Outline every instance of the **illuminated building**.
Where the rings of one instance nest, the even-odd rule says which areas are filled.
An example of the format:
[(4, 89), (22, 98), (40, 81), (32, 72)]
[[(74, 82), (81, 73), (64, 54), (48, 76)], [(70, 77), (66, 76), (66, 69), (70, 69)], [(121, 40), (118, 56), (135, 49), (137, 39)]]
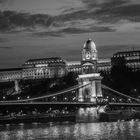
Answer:
[(0, 82), (14, 81), (16, 79), (22, 79), (22, 68), (10, 68), (8, 69), (0, 69)]
[[(79, 100), (81, 102), (87, 100), (87, 101), (96, 102), (97, 98), (102, 98), (101, 82), (102, 78), (98, 72), (97, 67), (98, 54), (95, 43), (90, 39), (88, 39), (84, 44), (84, 46), (82, 52), (81, 69), (82, 70), (80, 75), (78, 75), (78, 81), (79, 85), (87, 85), (87, 87), (79, 89), (78, 101)], [(90, 82), (91, 85), (88, 85)]]
[(0, 70), (0, 82), (12, 81), (16, 80), (25, 79), (37, 79), (46, 78), (63, 77), (66, 73), (66, 64), (64, 60), (60, 58), (56, 57), (55, 58), (51, 58), (35, 59), (31, 59), (26, 61), (22, 66), (22, 68), (3, 69)]
[(23, 65), (22, 74), (22, 78), (25, 79), (35, 79), (46, 78), (63, 77), (66, 73), (66, 64), (64, 60), (60, 58), (56, 57), (52, 58), (48, 58), (38, 59), (31, 59), (26, 61)]
[(97, 68), (98, 72), (101, 72), (105, 74), (110, 74), (111, 70), (111, 59), (109, 58), (107, 59), (98, 59), (97, 64)]
[(22, 66), (21, 68), (3, 69), (0, 70), (0, 82), (4, 82), (13, 81), (15, 82), (15, 89), (18, 93), (19, 90), (18, 85), (18, 81), (22, 79), (22, 80), (31, 79), (39, 79), (48, 78), (61, 77), (65, 76), (68, 72), (74, 72), (78, 74), (85, 73), (92, 73), (96, 71), (100, 72), (102, 71), (106, 73), (108, 73), (110, 72), (111, 64), (109, 59), (98, 59), (98, 54), (95, 43), (91, 40), (90, 39), (86, 41), (83, 48), (82, 53), (81, 61), (74, 61), (68, 62), (65, 60), (58, 57), (47, 58), (35, 59), (30, 59), (25, 62)]
[(111, 62), (112, 66), (127, 66), (127, 67), (132, 69), (132, 71), (135, 71), (140, 70), (140, 50), (136, 50), (138, 51), (128, 51), (118, 52), (112, 55), (114, 56), (111, 58)]
[[(110, 74), (111, 70), (111, 59), (98, 59), (97, 62), (97, 71), (100, 72), (107, 74)], [(65, 64), (67, 64), (67, 68), (68, 72), (74, 72), (78, 74), (80, 74), (82, 72), (81, 61), (70, 61)], [(88, 66), (84, 66), (84, 69), (88, 69)]]

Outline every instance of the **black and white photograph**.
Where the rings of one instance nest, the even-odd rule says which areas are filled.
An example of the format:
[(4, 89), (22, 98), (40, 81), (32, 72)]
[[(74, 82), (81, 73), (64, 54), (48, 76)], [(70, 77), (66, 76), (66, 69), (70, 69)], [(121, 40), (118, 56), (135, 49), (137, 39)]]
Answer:
[(140, 0), (0, 0), (0, 140), (140, 140)]

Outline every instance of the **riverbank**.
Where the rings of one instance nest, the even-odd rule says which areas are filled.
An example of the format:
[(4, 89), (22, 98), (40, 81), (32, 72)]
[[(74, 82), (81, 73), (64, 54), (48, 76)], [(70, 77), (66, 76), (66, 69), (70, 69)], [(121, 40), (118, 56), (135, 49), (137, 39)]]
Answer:
[(76, 120), (75, 114), (73, 113), (69, 113), (67, 114), (56, 114), (58, 115), (51, 114), (53, 115), (43, 114), (29, 115), (15, 116), (11, 117), (13, 116), (1, 116), (0, 119), (0, 124), (11, 124), (26, 123), (32, 123), (36, 122), (40, 123), (53, 122), (65, 122), (63, 121), (75, 122)]
[(87, 115), (87, 114), (80, 115), (75, 112), (71, 112), (55, 113), (49, 113), (31, 114), (25, 114), (13, 116), (8, 115), (6, 116), (0, 116), (0, 124), (11, 124), (28, 123), (39, 123), (56, 122), (66, 122), (64, 121), (73, 122), (88, 122), (86, 123), (93, 122), (110, 122), (123, 121), (136, 120), (140, 120), (140, 111), (131, 110), (111, 110), (113, 111), (108, 111), (97, 114), (91, 113)]
[(132, 111), (128, 110), (115, 110), (113, 111), (108, 111), (104, 113), (100, 113), (99, 116), (100, 114), (99, 119), (99, 121), (104, 122), (106, 121), (107, 122), (123, 121), (129, 121), (134, 119), (135, 120), (139, 120), (140, 118), (140, 111), (130, 110)]

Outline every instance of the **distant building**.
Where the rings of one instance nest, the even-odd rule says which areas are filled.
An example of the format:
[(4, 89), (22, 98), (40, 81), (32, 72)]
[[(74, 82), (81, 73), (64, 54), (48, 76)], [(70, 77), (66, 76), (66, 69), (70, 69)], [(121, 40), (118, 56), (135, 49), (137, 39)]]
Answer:
[(132, 71), (135, 71), (140, 70), (140, 50), (134, 50), (136, 51), (132, 50), (134, 51), (128, 51), (118, 52), (112, 55), (114, 56), (111, 58), (111, 62), (112, 66), (127, 66), (127, 67), (132, 69)]
[(23, 79), (35, 79), (46, 78), (63, 77), (65, 74), (66, 76), (66, 64), (65, 60), (62, 59), (57, 57), (51, 57), (53, 58), (48, 58), (36, 59), (32, 59), (28, 60), (23, 64), (22, 75)]
[(81, 61), (68, 61), (67, 63), (66, 61), (67, 67), (67, 71), (70, 72), (74, 72), (78, 74), (80, 74), (82, 70), (81, 65)]
[(8, 69), (0, 69), (0, 82), (15, 81), (13, 80), (17, 79), (15, 80), (22, 79), (22, 68), (10, 68)]
[(110, 74), (111, 70), (111, 59), (109, 58), (105, 58), (107, 59), (99, 59), (97, 63), (97, 66), (98, 72), (101, 72), (105, 74)]
[[(68, 72), (75, 72), (79, 74), (83, 72), (86, 73), (91, 73), (95, 71), (102, 72), (106, 74), (109, 74), (111, 69), (111, 59), (98, 59), (98, 54), (95, 43), (90, 39), (88, 40), (84, 43), (84, 46), (82, 52), (82, 56), (81, 61), (75, 61), (67, 62), (67, 68)], [(94, 69), (93, 67), (93, 63), (95, 67)]]
[[(98, 59), (97, 62), (97, 71), (100, 72), (104, 73), (105, 74), (110, 74), (111, 70), (111, 59), (107, 58), (109, 59)], [(82, 72), (81, 61), (68, 61), (70, 62), (66, 62), (67, 66), (67, 68), (68, 72), (75, 72), (79, 74)]]
[(78, 74), (85, 73), (91, 73), (96, 71), (106, 73), (110, 73), (111, 65), (111, 60), (109, 59), (98, 59), (98, 54), (95, 43), (90, 39), (84, 43), (84, 48), (83, 46), (81, 61), (67, 61), (58, 57), (47, 58), (35, 59), (30, 59), (25, 62), (22, 66), (21, 68), (7, 69), (1, 69), (0, 72), (0, 82), (13, 81), (23, 79), (40, 79), (45, 78), (62, 77), (68, 73), (69, 72), (74, 72)]
[(52, 58), (48, 58), (38, 59), (31, 59), (26, 61), (22, 66), (22, 68), (3, 69), (0, 70), (0, 82), (12, 81), (16, 80), (25, 79), (37, 79), (46, 78), (63, 77), (65, 74), (66, 76), (66, 64), (64, 60), (60, 58), (56, 57)]

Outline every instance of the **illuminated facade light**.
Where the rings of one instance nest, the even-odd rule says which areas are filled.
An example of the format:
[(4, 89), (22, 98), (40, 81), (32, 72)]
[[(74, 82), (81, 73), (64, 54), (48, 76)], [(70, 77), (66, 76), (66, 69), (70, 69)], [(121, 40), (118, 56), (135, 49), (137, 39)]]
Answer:
[(93, 73), (91, 74), (87, 74), (79, 75), (79, 78), (86, 78), (95, 77), (99, 77), (100, 75), (100, 73)]
[(37, 64), (36, 67), (48, 67), (48, 64)]

